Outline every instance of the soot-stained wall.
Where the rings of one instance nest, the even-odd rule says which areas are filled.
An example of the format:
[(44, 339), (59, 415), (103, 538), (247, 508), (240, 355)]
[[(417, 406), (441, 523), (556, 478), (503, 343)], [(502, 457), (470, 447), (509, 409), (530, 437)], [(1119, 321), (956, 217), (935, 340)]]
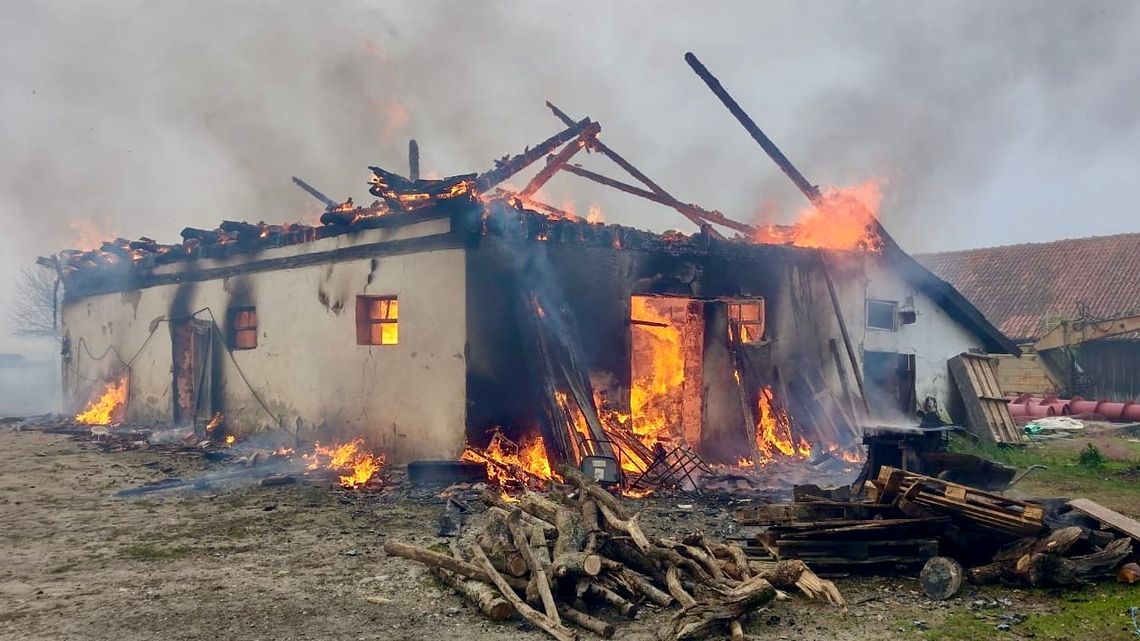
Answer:
[[(460, 241), (455, 248), (385, 253), (386, 242), (436, 237), (450, 233), (450, 220), (443, 218), (401, 227), (379, 229), (263, 252), (273, 258), (375, 243), (377, 254), (288, 269), (242, 272), (241, 265), (267, 256), (241, 256), (227, 263), (239, 268), (227, 277), (194, 281), (191, 270), (217, 267), (217, 261), (199, 261), (186, 266), (186, 283), (69, 299), (63, 310), (63, 324), (71, 346), (65, 385), (72, 394), (72, 408), (87, 400), (93, 386), (130, 361), (128, 421), (167, 423), (173, 418), (171, 323), (191, 317), (216, 324), (210, 373), (212, 410), (224, 411), (228, 428), (242, 437), (254, 437), (263, 430), (299, 432), (302, 438), (328, 440), (364, 436), (369, 445), (396, 461), (457, 456), (462, 447), (465, 421), (465, 260)], [(356, 295), (395, 295), (399, 302), (399, 340), (397, 345), (357, 345), (355, 305)], [(229, 332), (227, 308), (253, 306), (257, 315), (257, 348), (227, 352), (220, 338)]]
[[(630, 383), (629, 296), (653, 294), (711, 299), (760, 297), (766, 300), (766, 343), (747, 347), (760, 386), (792, 381), (804, 373), (820, 377), (838, 395), (842, 387), (828, 341), (842, 340), (818, 251), (779, 246), (755, 246), (744, 252), (673, 253), (542, 242), (485, 236), (467, 254), (468, 346), (468, 419), (473, 439), (479, 440), (484, 430), (499, 425), (515, 436), (536, 430), (538, 392), (533, 359), (519, 330), (518, 302), (523, 286), (534, 288), (564, 305), (577, 329), (592, 380), (624, 404), (628, 403)], [(946, 372), (946, 358), (983, 346), (983, 341), (940, 308), (880, 255), (831, 255), (827, 265), (861, 369), (862, 350), (916, 354), (916, 399), (933, 396), (945, 405), (951, 392)], [(713, 459), (731, 461), (748, 453), (739, 396), (725, 385), (732, 372), (706, 372), (701, 451)], [(901, 308), (916, 311), (916, 322), (887, 333), (865, 327), (866, 300), (870, 297), (898, 301)], [(706, 314), (705, 367), (721, 348), (716, 343), (718, 316), (711, 304)], [(841, 361), (852, 387), (855, 381), (842, 346)], [(711, 361), (731, 366), (727, 353)], [(900, 417), (875, 417), (886, 422)]]

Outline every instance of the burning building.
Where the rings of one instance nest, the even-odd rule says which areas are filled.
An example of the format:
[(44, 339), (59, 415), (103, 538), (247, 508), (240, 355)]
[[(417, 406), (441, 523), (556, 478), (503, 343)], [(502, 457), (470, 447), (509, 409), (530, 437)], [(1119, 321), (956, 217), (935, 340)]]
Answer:
[[(568, 128), (526, 152), (500, 161), (490, 171), (438, 180), (420, 180), (415, 162), (407, 178), (374, 166), (371, 191), (379, 199), (369, 207), (330, 203), (319, 227), (224, 222), (217, 230), (185, 229), (182, 244), (118, 240), (91, 252), (66, 252), (45, 261), (58, 269), (66, 290), (62, 312), (65, 393), (77, 410), (99, 397), (106, 383), (125, 386), (125, 420), (203, 424), (224, 411), (227, 435), (276, 430), (346, 440), (359, 436), (391, 460), (456, 459), (468, 445), (485, 449), (498, 433), (527, 448), (564, 460), (611, 459), (628, 472), (643, 471), (668, 450), (697, 451), (705, 460), (753, 466), (857, 446), (860, 425), (908, 418), (927, 397), (945, 404), (951, 392), (946, 360), (965, 351), (1009, 352), (1017, 349), (951, 286), (931, 274), (893, 243), (872, 216), (857, 215), (854, 233), (838, 238), (801, 233), (804, 228), (757, 228), (675, 199), (598, 140), (598, 122), (572, 120), (551, 106)], [(567, 171), (667, 205), (698, 226), (693, 233), (658, 233), (587, 221), (538, 201), (535, 193), (556, 171)], [(647, 187), (636, 187), (568, 164), (574, 153), (587, 148), (610, 157)], [(503, 181), (543, 157), (547, 163), (522, 191), (505, 191)], [(842, 201), (819, 193), (819, 212), (842, 217)]]

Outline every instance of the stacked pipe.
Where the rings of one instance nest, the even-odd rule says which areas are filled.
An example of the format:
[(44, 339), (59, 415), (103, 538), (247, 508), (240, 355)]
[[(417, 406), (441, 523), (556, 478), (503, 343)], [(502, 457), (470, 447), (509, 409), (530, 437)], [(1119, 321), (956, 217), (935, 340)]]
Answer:
[(1051, 416), (1084, 415), (1095, 415), (1113, 422), (1140, 422), (1140, 403), (1134, 400), (1122, 402), (1103, 400), (1087, 400), (1078, 395), (1068, 399), (1061, 399), (1054, 396), (1036, 397), (1026, 394), (1016, 396), (1006, 396), (1011, 415), (1016, 418), (1039, 418)]

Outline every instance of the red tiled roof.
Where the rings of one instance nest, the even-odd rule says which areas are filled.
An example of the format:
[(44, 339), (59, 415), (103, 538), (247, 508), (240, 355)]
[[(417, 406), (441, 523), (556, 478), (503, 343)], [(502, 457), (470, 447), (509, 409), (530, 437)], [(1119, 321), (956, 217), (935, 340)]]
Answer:
[(1140, 233), (1114, 235), (920, 255), (914, 257), (939, 277), (949, 282), (973, 303), (1003, 333), (1017, 341), (1032, 340), (1040, 337), (1060, 319), (1073, 319), (1079, 316), (1078, 305), (1086, 306), (1088, 315), (1097, 318), (1107, 318), (1140, 313)]

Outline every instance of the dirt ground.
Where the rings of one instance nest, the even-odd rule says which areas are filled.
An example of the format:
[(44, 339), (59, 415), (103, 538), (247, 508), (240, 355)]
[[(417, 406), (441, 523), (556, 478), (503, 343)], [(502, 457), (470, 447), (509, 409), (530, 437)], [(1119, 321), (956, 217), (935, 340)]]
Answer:
[[(193, 477), (218, 464), (151, 451), (102, 452), (95, 443), (62, 435), (0, 427), (0, 639), (70, 639), (127, 641), (147, 639), (271, 640), (284, 639), (467, 639), (471, 641), (547, 638), (518, 620), (492, 624), (432, 579), (419, 564), (386, 556), (381, 547), (388, 538), (427, 546), (442, 540), (434, 536), (443, 501), (437, 499), (409, 500), (403, 495), (356, 494), (317, 484), (201, 490), (187, 494), (155, 494), (135, 499), (113, 498), (114, 491), (173, 476)], [(813, 640), (968, 638), (937, 632), (950, 622), (966, 620), (982, 631), (1020, 616), (1059, 607), (1059, 600), (1014, 590), (977, 591), (972, 588), (948, 603), (931, 602), (921, 595), (916, 579), (900, 576), (836, 580), (851, 605), (846, 613), (795, 595), (757, 614), (746, 628), (750, 638)], [(643, 501), (646, 529), (678, 533), (698, 529), (720, 537), (732, 526), (729, 513), (721, 508), (678, 509), (676, 499)], [(619, 624), (618, 639), (651, 639), (668, 613), (652, 613)], [(1015, 624), (1011, 632), (997, 633), (1023, 639)], [(1113, 622), (1113, 629), (1124, 631), (1124, 620)]]

